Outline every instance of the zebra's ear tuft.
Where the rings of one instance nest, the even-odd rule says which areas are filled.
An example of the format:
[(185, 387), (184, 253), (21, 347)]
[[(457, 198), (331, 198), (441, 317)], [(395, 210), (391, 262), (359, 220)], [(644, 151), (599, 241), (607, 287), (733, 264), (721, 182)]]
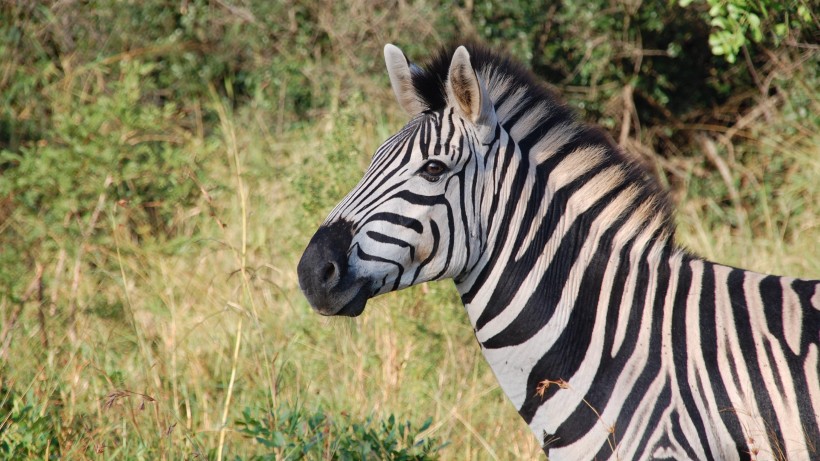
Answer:
[(469, 53), (464, 46), (460, 46), (455, 52), (451, 62), (446, 86), (447, 96), (449, 103), (459, 109), (466, 118), (479, 125), (494, 125), (496, 118), (493, 104), (486, 89), (472, 66)]
[(412, 80), (411, 64), (399, 48), (391, 44), (387, 44), (384, 48), (385, 61), (392, 88), (401, 107), (412, 116), (422, 112), (427, 108), (418, 95), (413, 85)]

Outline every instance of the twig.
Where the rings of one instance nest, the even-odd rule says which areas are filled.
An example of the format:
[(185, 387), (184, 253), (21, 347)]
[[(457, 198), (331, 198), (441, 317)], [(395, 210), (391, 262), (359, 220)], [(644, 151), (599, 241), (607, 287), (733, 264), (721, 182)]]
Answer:
[[(620, 460), (620, 456), (618, 452), (618, 445), (615, 433), (615, 426), (605, 422), (602, 415), (600, 413), (591, 403), (584, 398), (581, 398), (581, 401), (586, 404), (589, 409), (593, 412), (608, 434), (607, 441), (611, 449), (615, 455), (616, 460)], [(545, 379), (538, 383), (535, 394), (543, 398), (547, 390), (550, 386), (555, 385), (562, 389), (574, 391), (568, 382), (562, 379), (554, 380)]]
[(224, 443), (227, 427), (227, 422), (233, 388), (235, 380), (242, 333), (242, 325), (243, 317), (240, 316), (238, 322), (231, 374), (222, 416), (217, 453), (217, 461), (222, 461), (222, 456)]
[(778, 96), (773, 96), (766, 99), (744, 115), (733, 125), (726, 130), (723, 136), (725, 136), (727, 142), (739, 132), (743, 130), (747, 127), (754, 121), (762, 115), (769, 112), (778, 103), (782, 101), (782, 97)]
[(623, 103), (622, 123), (619, 138), (619, 146), (625, 146), (631, 129), (631, 123), (635, 109), (633, 97), (634, 87), (629, 83), (624, 86), (622, 95)]

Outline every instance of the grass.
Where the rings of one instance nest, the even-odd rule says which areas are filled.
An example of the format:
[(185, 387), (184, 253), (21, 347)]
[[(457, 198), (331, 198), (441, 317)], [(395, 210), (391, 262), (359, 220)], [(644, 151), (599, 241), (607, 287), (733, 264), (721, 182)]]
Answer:
[[(537, 445), (497, 387), (478, 350), (453, 288), (447, 284), (430, 285), (374, 300), (360, 320), (324, 319), (314, 314), (296, 287), (295, 266), (300, 252), (328, 205), (307, 217), (297, 196), (303, 162), (320, 160), (335, 145), (314, 140), (308, 130), (293, 132), (271, 144), (251, 113), (234, 114), (220, 108), (223, 135), (217, 148), (225, 157), (217, 165), (234, 192), (215, 191), (196, 216), (178, 223), (192, 237), (168, 253), (168, 242), (136, 240), (120, 219), (124, 207), (107, 200), (98, 218), (114, 247), (94, 246), (81, 257), (108, 263), (96, 269), (83, 267), (77, 280), (70, 262), (53, 261), (38, 274), (26, 275), (42, 287), (26, 303), (8, 336), (0, 382), (4, 438), (16, 429), (30, 435), (45, 423), (50, 440), (17, 442), (13, 456), (38, 458), (49, 453), (48, 444), (61, 446), (61, 456), (72, 459), (146, 458), (173, 459), (201, 455), (216, 459), (249, 458), (268, 449), (237, 430), (235, 422), (247, 411), (261, 419), (281, 407), (348, 415), (353, 422), (392, 415), (417, 427), (430, 417), (433, 424), (419, 436), (449, 442), (442, 455), (461, 453), (471, 459), (508, 459), (537, 453)], [(369, 138), (358, 158), (360, 167), (379, 141), (372, 133), (388, 131), (387, 121), (374, 121), (352, 131), (327, 127), (327, 135)], [(71, 329), (66, 312), (57, 307), (75, 291), (79, 308)], [(520, 429), (512, 445), (498, 446), (499, 437), (510, 432), (510, 424)], [(6, 298), (2, 321), (9, 326), (12, 301)], [(14, 407), (21, 405), (31, 409), (24, 413)]]

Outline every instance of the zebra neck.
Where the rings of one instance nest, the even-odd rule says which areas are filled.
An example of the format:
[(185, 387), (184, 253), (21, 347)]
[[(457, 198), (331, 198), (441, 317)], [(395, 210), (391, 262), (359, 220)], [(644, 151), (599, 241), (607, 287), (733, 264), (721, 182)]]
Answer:
[(515, 334), (522, 332), (522, 322), (533, 328), (542, 326), (559, 305), (564, 290), (583, 284), (585, 289), (597, 289), (594, 274), (623, 247), (638, 242), (645, 245), (651, 240), (673, 249), (673, 231), (668, 214), (658, 203), (666, 197), (658, 197), (643, 183), (630, 179), (622, 166), (608, 162), (610, 154), (599, 146), (576, 149), (569, 154), (555, 155), (539, 163), (513, 145), (499, 151), (499, 157), (508, 156), (509, 168), (499, 168), (510, 173), (498, 180), (490, 197), (504, 196), (488, 205), (490, 221), (481, 225), (488, 235), (483, 251), (469, 273), (457, 279), (456, 283), (474, 328), (482, 342), (492, 340), (501, 326), (514, 320)]
[[(619, 168), (603, 168), (588, 174), (591, 167), (558, 159), (547, 172), (539, 170), (544, 164), (521, 162), (529, 171), (528, 180), (518, 180), (522, 187), (509, 195), (516, 198), (495, 214), (497, 222), (488, 224), (491, 234), (488, 249), (471, 273), (457, 284), (478, 340), (503, 389), (529, 423), (537, 406), (532, 399), (539, 384), (544, 380), (570, 378), (573, 370), (560, 364), (581, 363), (592, 340), (594, 320), (608, 317), (609, 297), (605, 294), (617, 285), (622, 289), (627, 282), (637, 286), (640, 277), (648, 278), (647, 270), (637, 269), (663, 266), (675, 252), (665, 214), (651, 214), (656, 205), (651, 195), (641, 188), (623, 182)], [(600, 340), (604, 332), (596, 330)]]
[[(651, 311), (649, 300), (672, 260), (679, 260), (680, 256), (668, 242), (653, 239), (651, 235), (639, 235), (624, 244), (616, 245), (605, 237), (588, 239), (582, 242), (546, 245), (538, 261), (522, 271), (521, 260), (508, 260), (511, 267), (493, 267), (497, 277), (495, 284), (485, 283), (466, 307), (470, 315), (483, 352), (505, 393), (539, 438), (553, 431), (540, 416), (549, 415), (557, 426), (565, 412), (576, 407), (591, 385), (592, 376), (603, 360), (605, 337), (615, 338), (607, 342), (619, 348), (627, 334), (627, 324), (644, 317)], [(572, 392), (559, 392), (564, 385), (574, 387)]]

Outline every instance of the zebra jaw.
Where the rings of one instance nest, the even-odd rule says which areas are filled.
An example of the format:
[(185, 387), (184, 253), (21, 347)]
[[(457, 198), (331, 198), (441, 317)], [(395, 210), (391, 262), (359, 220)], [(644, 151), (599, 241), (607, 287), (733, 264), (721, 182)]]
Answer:
[(373, 295), (369, 281), (355, 276), (349, 269), (347, 253), (352, 241), (352, 225), (345, 221), (338, 221), (332, 224), (321, 226), (308, 244), (297, 267), (298, 277), (300, 288), (314, 310), (322, 315), (328, 316), (337, 315), (355, 317), (362, 313), (369, 298)]

